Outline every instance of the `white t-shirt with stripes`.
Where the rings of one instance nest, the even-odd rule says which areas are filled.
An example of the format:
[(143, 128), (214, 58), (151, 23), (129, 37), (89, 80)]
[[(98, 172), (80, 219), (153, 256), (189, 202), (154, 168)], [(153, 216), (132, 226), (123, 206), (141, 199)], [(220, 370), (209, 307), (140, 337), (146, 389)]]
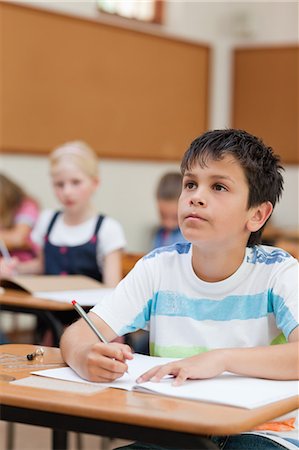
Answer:
[(232, 276), (220, 282), (205, 282), (198, 278), (193, 270), (191, 261), (192, 251), (192, 243), (182, 243), (156, 249), (141, 259), (130, 273), (120, 283), (115, 290), (94, 307), (92, 311), (100, 316), (117, 334), (122, 335), (140, 329), (150, 330), (150, 353), (155, 356), (170, 357), (187, 357), (210, 349), (236, 347), (252, 347), (271, 344), (279, 341), (282, 332), (286, 339), (293, 329), (298, 326), (298, 261), (282, 249), (266, 246), (258, 246), (247, 248), (242, 264)]

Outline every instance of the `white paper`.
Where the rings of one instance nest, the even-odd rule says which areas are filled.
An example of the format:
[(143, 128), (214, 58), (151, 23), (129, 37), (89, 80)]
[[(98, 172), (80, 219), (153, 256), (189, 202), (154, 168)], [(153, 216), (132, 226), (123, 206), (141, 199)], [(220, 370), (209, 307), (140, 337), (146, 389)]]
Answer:
[[(154, 357), (138, 354), (134, 354), (134, 360), (127, 360), (128, 368), (128, 373), (126, 373), (120, 378), (113, 382), (105, 383), (100, 383), (108, 387), (113, 387), (126, 390), (132, 390), (138, 377), (146, 371), (157, 365), (165, 364), (176, 359), (170, 358), (164, 358)], [(74, 371), (69, 367), (64, 367), (62, 368), (50, 369), (31, 372), (32, 374), (76, 382), (83, 383), (100, 384), (98, 383), (88, 381), (82, 378)]]
[[(106, 386), (128, 390), (137, 390), (150, 393), (155, 393), (187, 399), (218, 403), (250, 409), (264, 405), (286, 398), (298, 395), (299, 391), (299, 381), (285, 381), (267, 380), (256, 378), (244, 377), (228, 373), (222, 375), (212, 379), (204, 380), (188, 380), (181, 386), (176, 387), (172, 386), (173, 378), (167, 377), (158, 383), (148, 382), (136, 385), (135, 381), (140, 375), (154, 366), (164, 364), (175, 359), (171, 358), (161, 358), (142, 355), (134, 354), (134, 359), (127, 362), (129, 369), (120, 379), (110, 383), (100, 383)], [(37, 375), (84, 383), (92, 383), (81, 378), (69, 367), (53, 369), (31, 372)]]
[(185, 399), (196, 400), (218, 403), (251, 409), (255, 408), (277, 401), (294, 396), (298, 395), (299, 391), (299, 385), (298, 381), (280, 381), (238, 376), (233, 374), (226, 373), (213, 379), (201, 380), (188, 380), (182, 385), (178, 387), (171, 386), (171, 380), (163, 380), (159, 383), (147, 382), (139, 386), (142, 391), (155, 392), (163, 395), (174, 396)]
[(114, 290), (111, 288), (101, 288), (99, 289), (84, 289), (74, 290), (52, 291), (46, 291), (34, 292), (34, 297), (57, 301), (70, 303), (72, 300), (76, 300), (81, 306), (93, 306), (99, 302), (103, 298)]

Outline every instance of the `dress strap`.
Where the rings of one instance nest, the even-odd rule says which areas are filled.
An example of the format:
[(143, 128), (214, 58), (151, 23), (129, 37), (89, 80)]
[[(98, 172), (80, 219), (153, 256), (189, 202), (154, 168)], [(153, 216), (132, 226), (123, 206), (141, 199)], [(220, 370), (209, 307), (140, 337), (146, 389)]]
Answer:
[(94, 234), (96, 236), (98, 233), (103, 221), (105, 217), (105, 215), (99, 215), (98, 219), (96, 223)]
[(61, 214), (61, 211), (56, 211), (53, 216), (51, 220), (47, 230), (46, 235), (47, 236), (49, 235), (54, 225), (59, 214)]

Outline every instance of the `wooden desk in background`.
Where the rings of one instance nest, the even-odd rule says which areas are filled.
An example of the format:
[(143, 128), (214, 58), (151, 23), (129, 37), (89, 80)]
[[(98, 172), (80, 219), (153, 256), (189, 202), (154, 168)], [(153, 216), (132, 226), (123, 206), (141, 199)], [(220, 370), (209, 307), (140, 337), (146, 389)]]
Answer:
[(285, 229), (272, 226), (270, 222), (266, 226), (263, 232), (262, 237), (263, 242), (269, 245), (273, 245), (283, 249), (289, 253), (296, 258), (299, 259), (299, 229)]
[(72, 305), (66, 302), (61, 302), (37, 298), (23, 291), (5, 288), (4, 293), (0, 294), (0, 309), (3, 311), (31, 314), (39, 318), (49, 327), (53, 334), (54, 343), (55, 347), (59, 345), (59, 341), (63, 330), (63, 326), (53, 314), (53, 312), (62, 311), (70, 311), (73, 309)]
[[(216, 449), (215, 445), (203, 436), (234, 434), (248, 430), (257, 425), (298, 408), (299, 404), (298, 396), (294, 397), (251, 410), (196, 401), (192, 401), (109, 388), (93, 394), (80, 394), (79, 389), (74, 392), (59, 391), (14, 385), (8, 382), (9, 377), (22, 378), (27, 377), (34, 368), (34, 362), (26, 361), (26, 354), (34, 352), (35, 347), (31, 345), (11, 344), (0, 346), (1, 352), (24, 356), (24, 362), (29, 368), (8, 368), (0, 364), (1, 416), (2, 420), (53, 428), (53, 449), (66, 449), (66, 432), (72, 431), (141, 441), (163, 445), (175, 444), (179, 448)], [(41, 364), (62, 364), (60, 352), (58, 348), (46, 348)]]

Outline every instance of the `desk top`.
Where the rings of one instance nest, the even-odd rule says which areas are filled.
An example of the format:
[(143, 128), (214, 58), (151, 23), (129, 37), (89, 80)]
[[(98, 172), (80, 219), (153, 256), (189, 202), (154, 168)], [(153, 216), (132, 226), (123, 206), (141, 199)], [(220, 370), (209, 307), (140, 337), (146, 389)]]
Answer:
[(73, 306), (69, 303), (50, 300), (38, 298), (24, 291), (15, 289), (5, 288), (3, 294), (0, 293), (0, 306), (3, 305), (14, 307), (18, 307), (22, 308), (46, 310), (55, 311), (63, 311), (72, 310)]
[[(74, 416), (106, 420), (118, 423), (138, 425), (159, 429), (179, 431), (196, 434), (233, 434), (248, 430), (257, 425), (293, 410), (299, 408), (299, 400), (298, 396), (258, 408), (249, 410), (240, 408), (211, 404), (203, 402), (185, 400), (135, 392), (130, 392), (109, 388), (93, 394), (85, 394), (56, 391), (15, 385), (1, 379), (1, 375), (12, 376), (18, 379), (29, 376), (34, 367), (34, 362), (26, 361), (26, 355), (34, 351), (35, 347), (31, 345), (19, 344), (9, 344), (0, 346), (1, 353), (7, 353), (24, 356), (24, 361), (29, 368), (7, 368), (0, 364), (0, 398), (3, 405), (17, 406), (60, 414), (68, 414)], [(43, 364), (62, 364), (60, 350), (56, 348), (45, 348), (45, 353), (42, 360)]]

